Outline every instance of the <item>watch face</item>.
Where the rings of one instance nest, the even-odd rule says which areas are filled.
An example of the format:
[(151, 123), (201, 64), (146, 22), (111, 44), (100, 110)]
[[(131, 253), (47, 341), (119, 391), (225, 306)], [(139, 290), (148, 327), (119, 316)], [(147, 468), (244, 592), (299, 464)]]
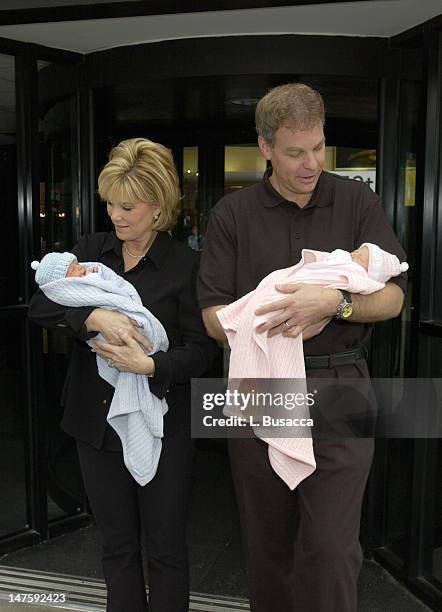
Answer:
[(343, 309), (341, 315), (342, 318), (345, 319), (349, 318), (352, 314), (353, 310), (353, 306), (351, 304), (347, 304)]

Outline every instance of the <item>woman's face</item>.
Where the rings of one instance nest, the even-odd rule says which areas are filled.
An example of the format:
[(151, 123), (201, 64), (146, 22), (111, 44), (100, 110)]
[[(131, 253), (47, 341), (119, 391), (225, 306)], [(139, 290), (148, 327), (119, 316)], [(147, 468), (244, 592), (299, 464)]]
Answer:
[(124, 202), (113, 202), (107, 201), (107, 212), (114, 226), (118, 238), (127, 241), (144, 239), (150, 235), (154, 221), (154, 216), (159, 210), (159, 206), (155, 204), (143, 202), (136, 202), (132, 203)]

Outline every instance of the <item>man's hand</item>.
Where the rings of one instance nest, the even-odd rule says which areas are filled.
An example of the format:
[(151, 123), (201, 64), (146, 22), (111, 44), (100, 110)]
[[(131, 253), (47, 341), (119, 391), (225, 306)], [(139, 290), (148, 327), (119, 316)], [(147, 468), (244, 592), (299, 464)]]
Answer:
[(317, 285), (298, 283), (288, 283), (281, 285), (276, 285), (276, 289), (282, 293), (288, 295), (284, 298), (261, 307), (256, 310), (255, 315), (261, 315), (275, 312), (276, 314), (268, 319), (269, 320), (256, 328), (258, 332), (268, 331), (268, 336), (272, 337), (280, 333), (287, 337), (295, 337), (302, 333), (304, 341), (321, 332), (335, 314), (338, 306), (342, 299), (342, 293), (335, 289), (324, 288)]

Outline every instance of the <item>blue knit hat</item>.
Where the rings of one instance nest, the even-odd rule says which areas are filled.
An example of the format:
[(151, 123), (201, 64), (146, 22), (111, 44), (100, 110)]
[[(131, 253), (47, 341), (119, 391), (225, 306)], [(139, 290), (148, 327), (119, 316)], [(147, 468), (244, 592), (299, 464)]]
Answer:
[(36, 270), (35, 279), (36, 283), (40, 286), (52, 281), (65, 277), (68, 269), (72, 262), (76, 261), (77, 257), (73, 254), (68, 252), (61, 253), (57, 252), (52, 252), (45, 255), (41, 261), (42, 262), (34, 261), (31, 263), (31, 267)]

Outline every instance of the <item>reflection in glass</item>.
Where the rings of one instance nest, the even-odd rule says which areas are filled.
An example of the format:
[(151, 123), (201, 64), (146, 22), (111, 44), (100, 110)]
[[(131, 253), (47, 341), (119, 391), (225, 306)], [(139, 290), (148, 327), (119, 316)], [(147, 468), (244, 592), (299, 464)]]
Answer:
[(385, 494), (385, 531), (386, 535), (385, 544), (387, 548), (393, 552), (402, 560), (406, 560), (408, 552), (410, 516), (411, 511), (410, 496), (410, 487), (413, 475), (413, 440), (395, 439), (388, 440), (388, 461), (387, 461), (385, 482), (389, 482)]
[(183, 147), (183, 193), (182, 232), (182, 239), (193, 249), (198, 251), (201, 247), (200, 222), (198, 211), (198, 147)]
[(345, 147), (337, 147), (326, 147), (326, 157), (325, 170), (344, 177), (363, 182), (369, 186), (372, 190), (375, 190), (376, 176), (376, 149)]
[[(427, 574), (438, 581), (442, 586), (442, 439), (432, 441), (431, 465), (426, 466), (426, 471), (430, 473), (432, 478), (430, 485), (431, 492), (427, 499), (430, 504), (426, 504), (425, 509), (427, 516), (423, 518), (422, 525), (426, 532), (423, 537), (424, 541), (429, 543), (431, 550), (427, 551), (425, 557), (430, 565), (425, 568)], [(442, 339), (437, 337), (422, 336), (420, 343), (419, 365), (420, 369), (417, 376), (427, 376), (433, 378), (442, 378)]]
[(438, 456), (436, 472), (436, 484), (435, 507), (435, 522), (433, 532), (433, 561), (432, 574), (442, 586), (442, 440), (438, 440)]
[(0, 395), (1, 399), (0, 422), (0, 500), (0, 537), (19, 530), (24, 530), (27, 522), (26, 504), (25, 457), (26, 448), (23, 412), (24, 408), (24, 381), (22, 375), (24, 370), (22, 360), (23, 325), (17, 324), (12, 325), (9, 320), (0, 320)]
[(77, 146), (76, 123), (73, 101), (69, 98), (55, 103), (44, 99), (46, 91), (41, 91), (43, 79), (48, 76), (45, 72), (51, 71), (53, 66), (39, 61), (40, 108), (39, 129), (40, 151), (40, 213), (42, 244), (42, 254), (51, 251), (64, 251), (70, 249), (73, 242), (77, 241), (80, 235), (80, 215), (76, 166), (77, 157), (76, 152)]
[(255, 144), (250, 146), (229, 146), (225, 148), (225, 194), (229, 193), (260, 181), (266, 168), (266, 162), (259, 149)]
[[(10, 262), (19, 262), (17, 186), (16, 116), (15, 79), (15, 58), (5, 55), (0, 55), (0, 168), (3, 230), (2, 234), (3, 250)], [(0, 274), (0, 306), (16, 304), (22, 301), (19, 295), (19, 280), (20, 276), (16, 263), (13, 269), (2, 267)]]
[(407, 364), (413, 361), (410, 357), (414, 354), (415, 347), (412, 346), (411, 333), (413, 310), (412, 298), (413, 292), (414, 272), (417, 268), (418, 260), (417, 256), (418, 250), (416, 226), (418, 225), (418, 216), (421, 212), (416, 207), (416, 172), (419, 158), (417, 147), (420, 138), (419, 129), (419, 111), (421, 103), (421, 83), (410, 81), (405, 81), (401, 83), (400, 98), (400, 135), (397, 154), (398, 158), (397, 201), (397, 235), (407, 255), (407, 260), (409, 264), (407, 292), (405, 298), (405, 305), (401, 314), (401, 324), (400, 355), (398, 373), (403, 376), (409, 375), (407, 371)]
[[(77, 166), (78, 158), (78, 145), (75, 104), (72, 98), (54, 101), (49, 95), (51, 83), (55, 77), (57, 65), (38, 61), (39, 75), (39, 110), (40, 174), (39, 178), (40, 198), (41, 255), (51, 251), (69, 251), (81, 235)], [(82, 503), (83, 491), (74, 440), (65, 434), (59, 426), (63, 411), (60, 400), (69, 357), (70, 345), (65, 337), (51, 332), (44, 332), (45, 344), (44, 365), (45, 387), (45, 399), (48, 405), (47, 414), (48, 474), (48, 519), (52, 520), (78, 511)]]

